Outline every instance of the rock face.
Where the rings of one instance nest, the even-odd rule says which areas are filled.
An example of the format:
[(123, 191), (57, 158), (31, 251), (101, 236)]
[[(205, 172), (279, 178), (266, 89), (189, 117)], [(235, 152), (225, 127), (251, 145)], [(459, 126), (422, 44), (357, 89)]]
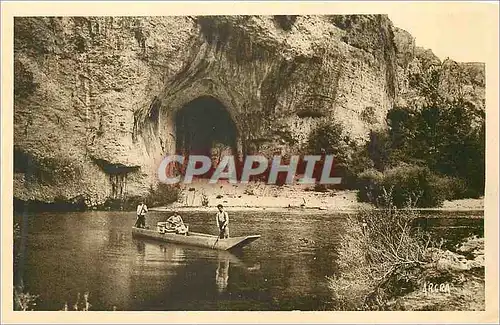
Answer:
[(439, 65), (443, 67), (439, 86), (452, 96), (459, 95), (484, 108), (484, 65), (472, 63), (461, 64), (448, 60), (441, 62), (431, 52), (416, 48), (413, 38), (406, 32), (394, 27), (388, 18), (382, 15), (331, 16), (102, 17), (15, 18), (14, 47), (15, 81), (14, 100), (14, 154), (15, 158), (14, 197), (22, 201), (77, 201), (87, 206), (98, 206), (107, 200), (143, 196), (158, 183), (157, 169), (164, 155), (188, 151), (196, 141), (201, 144), (203, 128), (225, 129), (225, 125), (216, 123), (211, 125), (200, 124), (188, 133), (179, 124), (179, 113), (195, 102), (201, 108), (219, 104), (219, 109), (236, 131), (228, 146), (240, 156), (257, 152), (267, 154), (300, 153), (310, 131), (324, 119), (336, 120), (344, 126), (349, 137), (357, 141), (365, 140), (370, 129), (384, 127), (385, 113), (394, 105), (409, 105), (418, 102), (421, 85)]

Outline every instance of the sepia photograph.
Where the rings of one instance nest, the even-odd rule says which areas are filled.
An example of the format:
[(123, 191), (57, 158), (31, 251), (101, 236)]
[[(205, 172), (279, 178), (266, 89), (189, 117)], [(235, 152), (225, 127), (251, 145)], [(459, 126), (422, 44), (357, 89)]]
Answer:
[[(498, 222), (486, 227), (487, 218), (498, 219), (498, 173), (486, 179), (488, 163), (498, 170), (498, 162), (486, 160), (487, 136), (487, 117), (499, 104), (486, 99), (492, 89), (487, 87), (487, 67), (482, 25), (498, 30), (498, 15), (473, 28), (485, 10), (427, 15), (423, 12), (373, 10), (368, 13), (324, 11), (291, 15), (289, 10), (257, 15), (240, 10), (234, 14), (172, 14), (163, 9), (149, 14), (52, 14), (14, 15), (11, 19), (11, 106), (1, 106), (11, 114), (11, 148), (2, 145), (2, 168), (7, 150), (12, 157), (10, 170), (11, 196), (2, 193), (2, 205), (12, 206), (9, 228), (2, 227), (2, 233), (13, 237), (9, 247), (2, 241), (2, 251), (12, 254), (11, 289), (4, 297), (15, 312), (62, 311), (106, 312), (273, 311), (486, 311), (487, 287), (498, 300), (498, 282), (487, 282), (485, 237), (498, 258)], [(490, 195), (493, 212), (487, 216), (485, 197)], [(478, 4), (496, 12), (499, 4)], [(490, 277), (498, 279), (498, 269), (491, 269)], [(498, 318), (498, 305), (490, 314)]]

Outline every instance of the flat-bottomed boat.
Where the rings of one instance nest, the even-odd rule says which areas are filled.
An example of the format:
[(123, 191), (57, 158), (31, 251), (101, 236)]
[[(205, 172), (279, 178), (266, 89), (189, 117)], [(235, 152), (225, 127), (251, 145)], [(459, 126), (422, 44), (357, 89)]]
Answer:
[(132, 227), (132, 235), (138, 237), (143, 237), (172, 243), (189, 245), (220, 250), (232, 250), (241, 248), (260, 238), (260, 235), (254, 235), (234, 237), (223, 239), (219, 238), (216, 236), (202, 233), (190, 232), (186, 235), (173, 233), (161, 233), (153, 229)]

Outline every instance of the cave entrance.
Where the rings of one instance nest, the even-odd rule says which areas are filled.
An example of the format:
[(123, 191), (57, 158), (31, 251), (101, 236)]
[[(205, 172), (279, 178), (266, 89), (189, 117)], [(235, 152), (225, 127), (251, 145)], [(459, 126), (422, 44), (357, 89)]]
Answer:
[(192, 101), (183, 106), (176, 114), (175, 118), (176, 140), (176, 153), (182, 155), (202, 155), (211, 157), (213, 166), (217, 164), (223, 156), (230, 155), (237, 156), (237, 140), (238, 134), (236, 126), (232, 118), (223, 104), (215, 98), (208, 96), (203, 96)]

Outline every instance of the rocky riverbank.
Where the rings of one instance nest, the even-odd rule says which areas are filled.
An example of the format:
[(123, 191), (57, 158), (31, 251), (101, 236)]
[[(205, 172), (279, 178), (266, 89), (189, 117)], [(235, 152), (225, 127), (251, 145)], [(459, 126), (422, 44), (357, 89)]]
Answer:
[(456, 310), (465, 311), (470, 310), (479, 311), (485, 309), (485, 265), (484, 238), (471, 237), (465, 240), (462, 244), (458, 245), (455, 252), (438, 249), (429, 249), (430, 263), (425, 266), (425, 270), (420, 275), (420, 286), (414, 291), (390, 301), (389, 308), (396, 310)]

